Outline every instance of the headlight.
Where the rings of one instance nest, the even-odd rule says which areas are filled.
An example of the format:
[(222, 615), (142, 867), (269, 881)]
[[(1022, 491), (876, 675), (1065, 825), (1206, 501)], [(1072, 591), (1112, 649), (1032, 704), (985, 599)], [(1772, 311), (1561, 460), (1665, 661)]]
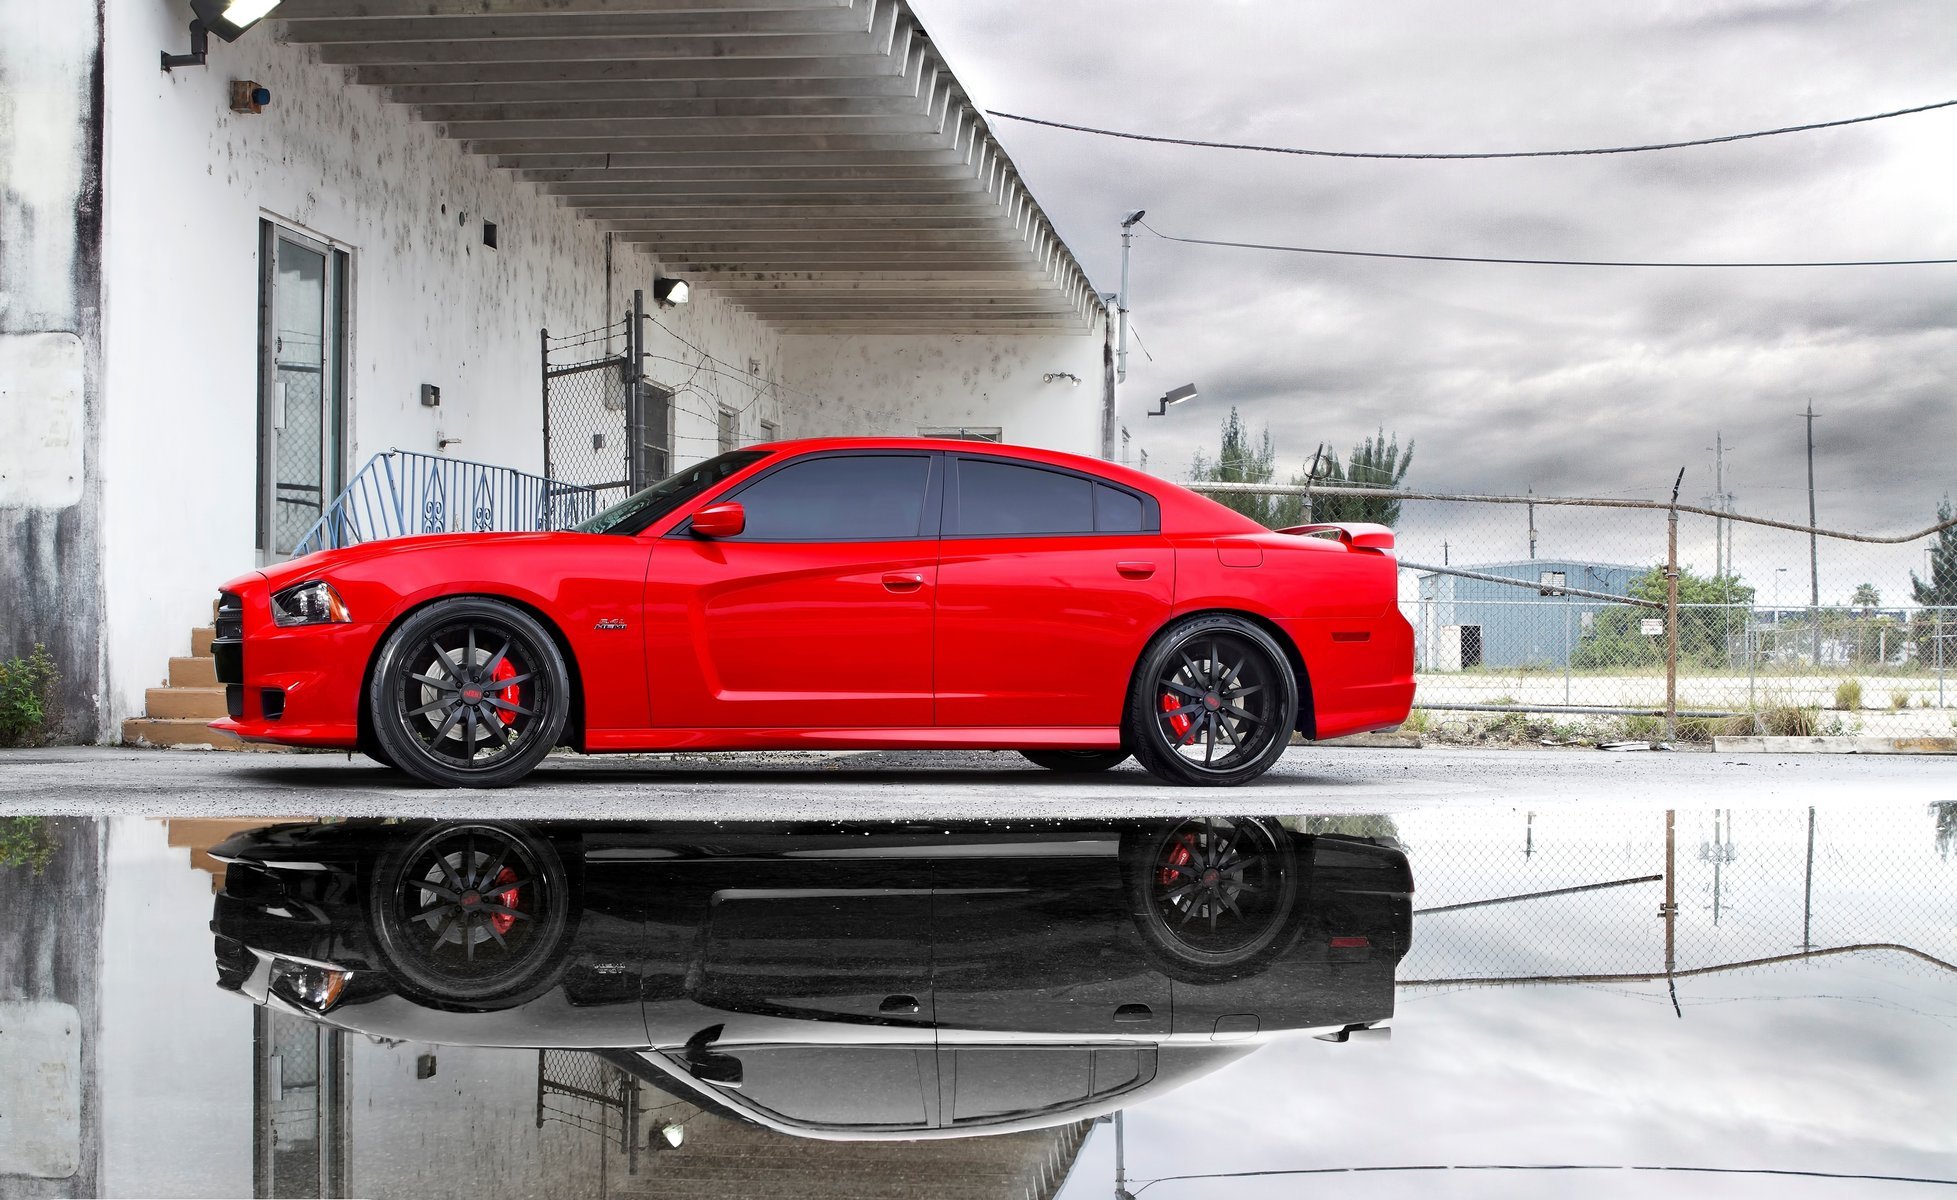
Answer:
[(346, 987), (350, 972), (306, 963), (280, 959), (275, 961), (270, 973), (269, 984), (271, 992), (283, 1000), (315, 1013), (324, 1013), (336, 1003)]
[(327, 623), (345, 623), (351, 620), (347, 607), (336, 591), (323, 579), (297, 585), (274, 594), (270, 600), (275, 624), (279, 626), (297, 626)]

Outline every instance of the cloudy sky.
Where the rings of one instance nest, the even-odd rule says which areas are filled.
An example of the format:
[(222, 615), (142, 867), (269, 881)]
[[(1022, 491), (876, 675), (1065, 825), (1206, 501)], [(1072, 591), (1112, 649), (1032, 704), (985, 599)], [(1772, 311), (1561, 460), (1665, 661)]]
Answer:
[[(1711, 493), (1713, 437), (1724, 432), (1728, 485), (1743, 512), (1805, 517), (1802, 406), (1815, 404), (1821, 523), (1891, 532), (1920, 527), (1957, 479), (1957, 266), (1780, 270), (1649, 270), (1388, 262), (1180, 245), (1143, 233), (1133, 250), (1133, 326), (1154, 361), (1132, 346), (1122, 417), (1161, 473), (1181, 477), (1231, 405), (1273, 432), (1287, 473), (1323, 438), (1342, 448), (1381, 426), (1419, 445), (1410, 484), (1441, 490), (1661, 496), (1682, 466), (1688, 502)], [(980, 106), (1076, 123), (1174, 136), (1346, 150), (1457, 151), (1555, 149), (1678, 140), (1855, 116), (1957, 98), (1957, 26), (1947, 5), (1919, 0), (1868, 3), (1684, 0), (1575, 5), (1535, 0), (1489, 7), (1423, 1), (1380, 6), (1265, 0), (1191, 5), (915, 0), (914, 7)], [(1722, 260), (1957, 257), (1957, 108), (1858, 126), (1718, 146), (1623, 156), (1472, 162), (1365, 162), (1139, 144), (996, 120), (993, 128), (1099, 287), (1119, 282), (1119, 218), (1136, 207), (1164, 234), (1338, 248), (1519, 257)], [(1204, 395), (1161, 420), (1142, 417), (1145, 401), (1191, 379)]]

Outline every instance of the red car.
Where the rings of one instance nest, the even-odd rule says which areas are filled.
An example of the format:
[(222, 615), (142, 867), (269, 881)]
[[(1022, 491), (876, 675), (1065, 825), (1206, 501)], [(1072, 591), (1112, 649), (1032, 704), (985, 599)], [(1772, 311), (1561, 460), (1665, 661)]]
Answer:
[(1043, 450), (958, 441), (881, 438), (790, 441), (729, 452), (680, 472), (568, 531), (404, 537), (321, 552), (233, 580), (221, 591), (215, 652), (231, 715), (214, 726), (249, 740), (359, 750), (433, 785), (499, 787), (525, 776), (558, 744), (588, 752), (813, 748), (1010, 748), (1055, 771), (1100, 771), (1132, 755), (1161, 780), (1226, 786), (1261, 776), (1298, 730), (1315, 739), (1392, 726), (1406, 718), (1412, 695), (1412, 629), (1399, 613), (1392, 532), (1376, 525), (1309, 526), (1277, 533), (1184, 488), (1109, 463)]

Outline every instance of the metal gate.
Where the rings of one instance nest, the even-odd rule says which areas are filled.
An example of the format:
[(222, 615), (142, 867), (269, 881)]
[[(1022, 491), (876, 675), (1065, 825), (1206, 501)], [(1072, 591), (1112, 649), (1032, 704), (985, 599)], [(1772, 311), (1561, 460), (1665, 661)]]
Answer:
[(598, 510), (668, 475), (671, 469), (670, 436), (671, 393), (648, 382), (641, 371), (645, 318), (642, 292), (635, 292), (633, 308), (618, 321), (592, 330), (556, 338), (540, 329), (545, 476), (555, 482), (589, 492)]

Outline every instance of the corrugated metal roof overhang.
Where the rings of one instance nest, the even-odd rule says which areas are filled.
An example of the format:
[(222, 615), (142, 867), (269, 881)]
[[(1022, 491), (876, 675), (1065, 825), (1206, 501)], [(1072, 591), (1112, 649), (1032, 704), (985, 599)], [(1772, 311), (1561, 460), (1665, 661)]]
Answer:
[(285, 0), (273, 14), (284, 40), (304, 44), (447, 133), (625, 240), (645, 243), (672, 272), (728, 297), (785, 332), (1074, 332), (1086, 329), (1101, 302), (903, 0)]

